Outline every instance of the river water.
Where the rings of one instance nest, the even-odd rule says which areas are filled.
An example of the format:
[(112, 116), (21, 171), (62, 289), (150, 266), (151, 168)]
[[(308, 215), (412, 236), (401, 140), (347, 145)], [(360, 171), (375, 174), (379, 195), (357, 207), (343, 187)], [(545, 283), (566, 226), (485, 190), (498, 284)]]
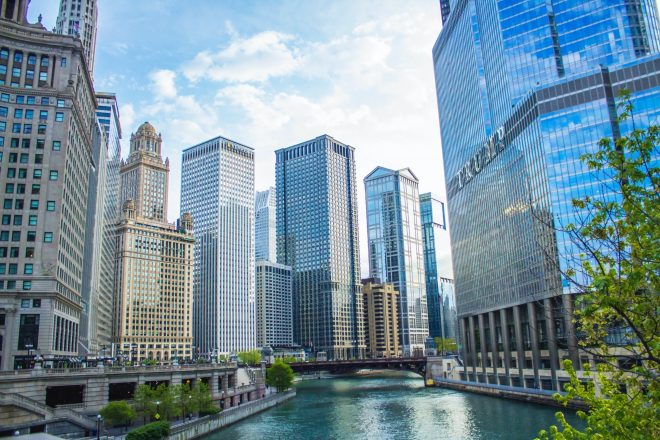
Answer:
[[(556, 423), (554, 415), (558, 408), (548, 407), (438, 388), (425, 388), (420, 376), (396, 375), (375, 376), (307, 380), (297, 384), (297, 397), (284, 404), (256, 415), (208, 436), (205, 440), (232, 439), (283, 439), (287, 440), (308, 439), (414, 439), (501, 440), (533, 439), (540, 429)], [(575, 421), (576, 417), (572, 414), (568, 420)]]

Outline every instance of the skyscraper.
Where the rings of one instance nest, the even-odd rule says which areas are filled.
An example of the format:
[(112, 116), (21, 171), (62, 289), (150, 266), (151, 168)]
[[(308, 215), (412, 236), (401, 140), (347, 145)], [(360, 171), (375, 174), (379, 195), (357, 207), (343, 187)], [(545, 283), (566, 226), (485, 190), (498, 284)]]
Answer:
[(291, 267), (264, 260), (255, 262), (256, 321), (256, 343), (258, 347), (271, 346), (291, 346), (293, 342), (292, 280)]
[(629, 122), (620, 123), (616, 117), (617, 95), (624, 89), (630, 90), (638, 128), (658, 119), (660, 108), (660, 71), (658, 11), (651, 0), (612, 0), (602, 4), (586, 4), (582, 1), (531, 1), (457, 0), (451, 3), (452, 11), (434, 47), (433, 52), (448, 199), (457, 304), (466, 363), (465, 380), (557, 390), (565, 379), (559, 360), (569, 357), (577, 367), (581, 364), (573, 322), (573, 287), (560, 273), (576, 265), (579, 253), (566, 235), (548, 225), (565, 226), (576, 218), (571, 199), (600, 194), (605, 184), (578, 159), (582, 154), (596, 151), (601, 137), (615, 139), (632, 128)]
[(427, 301), (429, 314), (429, 336), (434, 337), (457, 339), (457, 332), (456, 303), (453, 290), (450, 242), (445, 208), (445, 204), (429, 193), (420, 194), (420, 205), (424, 250), (424, 259)]
[(190, 212), (196, 220), (195, 232), (194, 311), (194, 339), (198, 352), (204, 356), (215, 352), (228, 353), (255, 348), (254, 235), (254, 149), (223, 137), (217, 137), (184, 150), (182, 164), (181, 199), (181, 212)]
[(83, 45), (85, 58), (87, 61), (89, 72), (93, 77), (97, 29), (97, 17), (98, 13), (96, 0), (61, 0), (60, 7), (56, 24), (55, 33), (79, 37)]
[(342, 359), (365, 354), (360, 277), (354, 148), (339, 142), (326, 134), (311, 140), (276, 151), (277, 246), (278, 262), (292, 267), (293, 275), (294, 342), (327, 353), (329, 358)]
[(271, 187), (268, 190), (257, 192), (255, 199), (255, 261), (265, 260), (275, 262), (277, 258), (276, 255), (276, 224), (275, 220), (276, 208), (276, 197), (275, 188)]
[(79, 329), (83, 303), (82, 292), (89, 176), (93, 165), (93, 136), (97, 136), (94, 113), (96, 106), (91, 77), (83, 60), (83, 48), (80, 42), (71, 37), (48, 32), (39, 24), (31, 25), (26, 22), (27, 0), (3, 2), (0, 12), (0, 145), (3, 151), (0, 185), (4, 191), (0, 251), (0, 319), (5, 325), (0, 331), (3, 341), (0, 351), (0, 369), (31, 368), (36, 355), (48, 365), (56, 366), (77, 356)]
[[(139, 203), (129, 197), (123, 200), (121, 218), (116, 226), (116, 257), (115, 287), (116, 293), (114, 340), (122, 354), (128, 359), (135, 361), (150, 359), (161, 361), (192, 357), (193, 257), (194, 240), (191, 214), (183, 212), (179, 228), (166, 222), (165, 217), (160, 214), (168, 185), (169, 169), (162, 172), (161, 137), (150, 123), (145, 121), (131, 137), (131, 153), (128, 160), (120, 167), (121, 194), (142, 198), (143, 210), (138, 209)], [(158, 209), (152, 210), (144, 208), (146, 201), (154, 202)]]
[(366, 355), (373, 358), (384, 357), (395, 357), (400, 356), (398, 323), (399, 319), (398, 308), (398, 294), (392, 283), (380, 283), (379, 279), (370, 278), (362, 280), (362, 293), (365, 331)]
[(429, 334), (427, 301), (425, 283), (423, 238), (421, 227), (418, 180), (409, 168), (396, 171), (382, 167), (378, 167), (364, 178), (366, 197), (370, 276), (392, 284), (399, 293), (399, 331), (401, 339), (401, 348), (405, 357), (423, 352), (425, 341)]

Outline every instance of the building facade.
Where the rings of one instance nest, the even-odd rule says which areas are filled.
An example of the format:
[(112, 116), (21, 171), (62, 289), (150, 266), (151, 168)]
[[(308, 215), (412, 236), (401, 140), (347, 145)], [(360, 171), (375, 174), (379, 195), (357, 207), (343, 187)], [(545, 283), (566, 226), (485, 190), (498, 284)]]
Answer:
[(294, 342), (315, 351), (325, 351), (329, 358), (342, 359), (362, 356), (365, 352), (360, 279), (357, 205), (354, 148), (325, 135), (276, 151), (277, 249), (278, 263), (293, 267), (293, 306)]
[(362, 293), (365, 329), (366, 353), (367, 357), (375, 358), (384, 357), (397, 357), (401, 355), (399, 343), (400, 338), (398, 324), (399, 317), (398, 312), (398, 293), (392, 283), (382, 283), (376, 278), (362, 279)]
[(396, 171), (377, 166), (364, 180), (366, 196), (370, 276), (392, 284), (399, 293), (399, 332), (401, 339), (401, 348), (405, 356), (423, 353), (425, 341), (429, 334), (427, 301), (425, 283), (423, 234), (422, 234), (418, 185), (418, 180), (409, 168)]
[(195, 322), (194, 333), (195, 345), (199, 355), (210, 356), (219, 353), (230, 353), (255, 348), (254, 241), (254, 152), (252, 148), (222, 137), (218, 137), (184, 150), (182, 164), (181, 199), (181, 212), (190, 212), (196, 221), (195, 269), (194, 274)]
[(424, 249), (424, 259), (426, 288), (429, 322), (429, 336), (456, 339), (458, 332), (455, 301), (452, 278), (451, 251), (445, 204), (430, 193), (420, 194), (420, 208)]
[(265, 260), (273, 262), (277, 260), (276, 251), (276, 223), (275, 219), (276, 211), (276, 197), (275, 188), (271, 187), (268, 190), (257, 192), (255, 198), (255, 261)]
[(613, 0), (598, 6), (576, 1), (488, 1), (458, 0), (451, 2), (451, 13), (433, 49), (447, 191), (457, 303), (466, 364), (464, 380), (555, 390), (563, 384), (560, 360), (570, 358), (577, 367), (585, 359), (578, 351), (573, 321), (574, 291), (571, 283), (560, 274), (570, 267), (578, 267), (579, 255), (568, 236), (558, 231), (579, 216), (572, 206), (571, 199), (601, 194), (605, 183), (579, 160), (581, 154), (597, 151), (600, 138), (614, 139), (631, 130), (631, 123), (617, 121), (618, 94), (625, 89), (630, 90), (637, 128), (658, 120), (660, 109), (660, 72), (658, 12), (653, 2)]
[(88, 64), (90, 75), (93, 75), (94, 65), (97, 30), (97, 17), (98, 13), (96, 0), (61, 0), (58, 16), (56, 23), (55, 32), (59, 34), (69, 35), (79, 38), (83, 44), (84, 54)]
[[(116, 299), (113, 336), (118, 352), (124, 359), (137, 362), (149, 359), (165, 362), (178, 358), (192, 359), (193, 317), (193, 275), (194, 239), (191, 214), (184, 212), (178, 227), (167, 223), (160, 213), (167, 196), (161, 192), (167, 191), (169, 174), (161, 155), (161, 137), (150, 123), (145, 121), (131, 137), (131, 153), (127, 161), (120, 166), (121, 195), (134, 195), (143, 201), (143, 209), (139, 210), (139, 203), (130, 198), (123, 201), (121, 219), (116, 225), (115, 272), (115, 295)], [(159, 174), (164, 168), (164, 178), (149, 179), (154, 168)], [(146, 201), (155, 202), (156, 209), (144, 208)], [(128, 192), (124, 185), (130, 186)], [(140, 184), (135, 186), (136, 179)]]
[(1, 2), (0, 15), (0, 150), (1, 162), (0, 185), (4, 192), (0, 241), (0, 369), (28, 368), (33, 367), (35, 358), (55, 367), (77, 356), (80, 321), (83, 306), (82, 291), (89, 176), (93, 165), (93, 135), (96, 105), (91, 78), (86, 66), (81, 43), (72, 37), (54, 34), (45, 30), (40, 24), (30, 25), (26, 20), (28, 1)]
[(291, 267), (268, 261), (262, 260), (255, 263), (256, 320), (256, 346), (261, 347), (267, 346), (276, 347), (291, 346), (293, 342), (293, 323)]

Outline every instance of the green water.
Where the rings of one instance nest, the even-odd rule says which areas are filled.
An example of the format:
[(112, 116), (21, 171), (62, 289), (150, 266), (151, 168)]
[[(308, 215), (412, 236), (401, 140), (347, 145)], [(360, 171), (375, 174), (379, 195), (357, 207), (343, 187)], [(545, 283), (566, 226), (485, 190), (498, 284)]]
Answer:
[[(205, 440), (232, 439), (448, 439), (505, 440), (532, 439), (540, 428), (546, 427), (555, 422), (554, 414), (558, 409), (437, 388), (425, 388), (420, 376), (371, 376), (325, 379), (304, 381), (297, 385), (297, 397), (282, 405), (251, 417), (208, 436)], [(569, 420), (577, 419), (572, 415)]]

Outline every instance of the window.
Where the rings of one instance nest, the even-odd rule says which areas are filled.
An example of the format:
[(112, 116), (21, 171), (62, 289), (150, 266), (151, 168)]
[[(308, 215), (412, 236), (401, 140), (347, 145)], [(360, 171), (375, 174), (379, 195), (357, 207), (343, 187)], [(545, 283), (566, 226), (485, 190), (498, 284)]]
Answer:
[(6, 122), (2, 121), (0, 121), (0, 132), (2, 132), (6, 131)]
[(42, 97), (41, 100), (41, 105), (48, 105), (49, 103), (49, 98), (47, 97)]
[(8, 254), (7, 253), (7, 247), (0, 247), (0, 257), (5, 258), (6, 258)]
[(55, 207), (56, 207), (55, 201), (47, 201), (47, 211), (55, 211)]
[(16, 67), (12, 68), (12, 76), (15, 77), (20, 77), (21, 75), (21, 68), (19, 67)]
[(40, 110), (39, 115), (39, 119), (42, 120), (46, 120), (48, 117), (48, 111), (46, 110)]
[(44, 232), (44, 242), (47, 243), (52, 243), (53, 239), (53, 233), (51, 232)]
[(46, 134), (46, 132), (47, 126), (44, 124), (39, 124), (38, 127), (38, 134)]
[(29, 154), (25, 153), (22, 153), (20, 156), (20, 162), (21, 164), (25, 164), (29, 163)]
[(31, 302), (29, 299), (22, 299), (21, 302), (21, 308), (30, 308)]
[(36, 100), (34, 96), (28, 96), (27, 99), (27, 104), (32, 105), (34, 105)]
[(10, 209), (12, 208), (13, 200), (14, 199), (4, 199), (3, 209)]
[(25, 192), (25, 184), (17, 184), (16, 187), (16, 193), (19, 194), (24, 194)]
[(32, 109), (26, 109), (25, 112), (25, 119), (33, 119), (34, 114), (34, 110)]
[(30, 210), (38, 210), (39, 206), (39, 200), (31, 200), (30, 203)]
[(23, 133), (26, 134), (31, 134), (32, 132), (32, 124), (24, 124), (23, 129)]
[(16, 163), (18, 159), (18, 154), (16, 153), (10, 153), (8, 159), (9, 163)]
[(18, 51), (16, 51), (14, 55), (14, 63), (22, 63), (23, 59), (23, 55), (22, 52)]
[(34, 169), (33, 174), (33, 178), (36, 179), (40, 179), (42, 175), (42, 169)]
[(41, 306), (41, 300), (39, 299), (34, 299), (32, 302), (32, 307), (35, 308), (40, 308)]
[(34, 231), (28, 231), (27, 234), (27, 241), (30, 242), (35, 242), (36, 240), (36, 232)]
[(12, 231), (12, 242), (19, 242), (21, 238), (21, 231)]
[(30, 275), (33, 274), (33, 264), (31, 263), (26, 263), (24, 266), (24, 274)]
[(14, 110), (14, 118), (19, 119), (23, 118), (23, 109), (20, 109), (18, 108)]
[(21, 147), (25, 149), (28, 149), (30, 146), (30, 139), (28, 138), (26, 138), (21, 140)]
[(57, 107), (62, 108), (66, 107), (65, 106), (65, 100), (63, 99), (57, 99)]
[(21, 131), (21, 124), (19, 123), (14, 123), (12, 126), (12, 133), (20, 133)]
[(9, 56), (9, 51), (6, 49), (4, 48), (0, 50), (0, 59), (3, 60), (8, 60)]
[(37, 164), (42, 164), (43, 162), (43, 154), (35, 154), (35, 159), (34, 163)]
[(8, 241), (9, 239), (9, 231), (0, 231), (0, 241)]
[(51, 170), (49, 174), (49, 180), (54, 181), (58, 180), (58, 171), (56, 170)]
[(40, 184), (33, 184), (32, 187), (31, 194), (36, 195), (40, 194)]
[(43, 139), (37, 139), (36, 144), (36, 148), (39, 149), (44, 149), (45, 145), (45, 140)]
[(0, 117), (7, 117), (8, 115), (8, 109), (9, 108), (0, 106)]
[(14, 193), (15, 188), (15, 184), (13, 183), (8, 183), (6, 184), (5, 193), (10, 194)]
[(19, 168), (18, 171), (18, 178), (23, 179), (25, 179), (27, 175), (27, 169), (25, 168)]
[(66, 67), (67, 65), (67, 59), (66, 57), (62, 57), (60, 61), (61, 68), (62, 67)]
[(16, 281), (14, 280), (8, 280), (7, 283), (7, 289), (10, 290), (14, 290), (16, 287)]
[(6, 274), (6, 263), (0, 263), (0, 274)]
[(28, 258), (34, 258), (34, 247), (27, 247), (25, 251), (25, 257)]
[(16, 199), (14, 209), (18, 210), (22, 210), (24, 207), (24, 203), (23, 199)]
[(14, 220), (13, 224), (17, 226), (23, 225), (22, 224), (22, 215), (14, 215)]
[(39, 81), (47, 81), (48, 77), (48, 73), (43, 71), (39, 73)]
[(64, 113), (62, 112), (56, 112), (55, 121), (58, 122), (63, 122), (64, 120)]
[(31, 349), (38, 349), (39, 324), (40, 318), (40, 314), (20, 314), (18, 344), (17, 350), (27, 350), (29, 346)]
[(10, 275), (14, 275), (17, 274), (18, 265), (16, 263), (13, 263), (9, 264), (9, 273)]
[(8, 168), (7, 171), (7, 177), (10, 178), (15, 178), (16, 174), (16, 169), (14, 168)]
[(31, 290), (32, 282), (28, 280), (24, 280), (23, 283), (23, 290)]
[(10, 143), (10, 147), (13, 148), (18, 148), (19, 144), (19, 139), (17, 138), (12, 138)]
[[(4, 147), (4, 140), (5, 140), (3, 136), (0, 136), (0, 147)], [(1, 158), (0, 156), (0, 160), (1, 162)]]
[(5, 102), (9, 102), (9, 99), (10, 95), (6, 93), (1, 93), (0, 96), (0, 101)]
[(4, 214), (3, 216), (2, 214), (2, 225), (10, 225), (11, 221), (11, 215)]
[(18, 258), (19, 256), (19, 248), (17, 247), (11, 247), (10, 250), (10, 258)]
[(42, 56), (41, 61), (41, 66), (44, 67), (48, 67), (49, 65), (49, 60), (47, 56)]
[(59, 141), (53, 141), (52, 148), (55, 151), (60, 151), (61, 147), (61, 142)]
[(28, 65), (36, 65), (36, 56), (34, 54), (30, 54), (28, 57)]

